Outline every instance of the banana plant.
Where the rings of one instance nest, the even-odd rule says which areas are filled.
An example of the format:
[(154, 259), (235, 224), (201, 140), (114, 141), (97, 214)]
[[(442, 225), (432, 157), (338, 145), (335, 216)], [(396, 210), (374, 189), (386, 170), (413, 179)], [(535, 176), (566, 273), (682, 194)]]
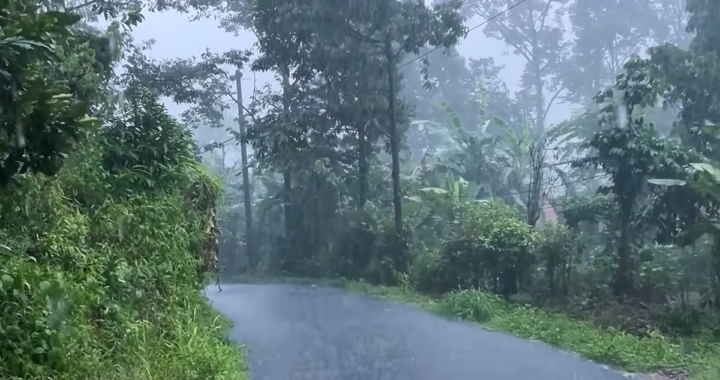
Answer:
[(433, 157), (433, 169), (443, 173), (450, 173), (482, 186), (482, 192), (488, 195), (492, 195), (496, 188), (497, 179), (500, 175), (501, 169), (496, 160), (500, 138), (485, 132), (490, 121), (483, 121), (477, 130), (469, 130), (463, 127), (459, 117), (449, 104), (443, 102), (441, 106), (448, 116), (448, 121), (446, 129), (454, 144), (437, 155)]
[(515, 133), (514, 129), (509, 126), (503, 121), (498, 124), (504, 134), (503, 143), (499, 146), (496, 160), (502, 168), (501, 182), (505, 185), (514, 202), (521, 207), (525, 207), (526, 201), (521, 194), (526, 191), (531, 178), (531, 164), (534, 144), (531, 135), (531, 126), (529, 121), (524, 122), (520, 137)]
[(282, 176), (277, 173), (266, 172), (261, 175), (255, 175), (253, 179), (255, 183), (255, 192), (256, 198), (255, 200), (258, 218), (262, 220), (266, 219), (273, 211), (282, 205), (281, 193), (282, 187)]
[(432, 193), (446, 196), (454, 203), (474, 202), (478, 201), (477, 196), (481, 188), (478, 184), (466, 180), (451, 173), (448, 173), (443, 180), (442, 187), (424, 187), (419, 191), (426, 194)]
[(422, 151), (421, 154), (431, 152), (440, 154), (446, 151), (459, 148), (457, 141), (448, 132), (447, 127), (442, 124), (429, 120), (415, 120), (410, 123), (411, 131), (408, 135), (409, 145), (416, 147), (421, 147)]
[(448, 221), (453, 220), (452, 214), (454, 207), (460, 205), (472, 202), (486, 202), (483, 200), (478, 200), (476, 196), (480, 190), (480, 185), (463, 179), (451, 173), (442, 174), (436, 173), (437, 178), (438, 186), (429, 186), (418, 189), (417, 194), (404, 197), (405, 202), (403, 205), (406, 215), (410, 217), (414, 222), (414, 229), (427, 228), (434, 231), (446, 225)]

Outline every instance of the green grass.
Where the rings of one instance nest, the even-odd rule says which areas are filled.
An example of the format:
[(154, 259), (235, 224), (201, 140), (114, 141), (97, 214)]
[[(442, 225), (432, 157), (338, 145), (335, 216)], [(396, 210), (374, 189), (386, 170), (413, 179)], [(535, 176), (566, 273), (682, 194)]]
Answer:
[(209, 378), (227, 380), (247, 380), (247, 368), (244, 348), (228, 341), (226, 335), (231, 323), (212, 310), (201, 307), (181, 311), (168, 322), (170, 329), (162, 330), (150, 324), (141, 325), (132, 331), (131, 343), (137, 349), (123, 357), (114, 359), (115, 365), (111, 366), (98, 378), (106, 380), (152, 380), (203, 379)]
[(353, 281), (299, 278), (254, 276), (240, 276), (227, 281), (235, 283), (317, 285), (341, 287), (353, 292), (415, 305), (432, 313), (476, 323), (487, 329), (508, 333), (522, 338), (540, 341), (562, 350), (574, 352), (588, 359), (634, 373), (648, 373), (661, 369), (688, 368), (693, 372), (692, 380), (720, 380), (720, 348), (716, 345), (695, 341), (683, 341), (673, 340), (656, 333), (641, 338), (616, 329), (601, 327), (588, 321), (578, 320), (562, 314), (524, 305), (510, 303), (494, 295), (476, 290), (468, 290), (450, 293), (439, 297), (428, 296), (406, 288), (379, 286)]
[(700, 342), (684, 342), (668, 339), (657, 332), (641, 338), (612, 328), (602, 328), (590, 322), (574, 319), (556, 312), (551, 312), (524, 305), (511, 304), (496, 296), (477, 290), (468, 290), (450, 293), (440, 297), (432, 297), (416, 293), (411, 290), (392, 287), (375, 286), (360, 282), (346, 282), (345, 287), (351, 291), (412, 304), (438, 314), (480, 324), (485, 328), (508, 333), (519, 337), (540, 341), (563, 350), (574, 352), (588, 359), (613, 366), (629, 372), (646, 373), (662, 369), (687, 367), (693, 371), (693, 380), (720, 380), (720, 352), (717, 347)]

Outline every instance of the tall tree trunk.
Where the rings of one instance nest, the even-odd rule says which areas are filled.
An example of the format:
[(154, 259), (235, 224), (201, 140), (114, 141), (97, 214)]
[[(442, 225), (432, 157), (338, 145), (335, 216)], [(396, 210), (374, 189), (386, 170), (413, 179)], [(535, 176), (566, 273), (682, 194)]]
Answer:
[(367, 132), (368, 121), (362, 120), (358, 125), (358, 162), (359, 180), (358, 208), (362, 209), (367, 201), (369, 165), (369, 150)]
[[(369, 135), (370, 121), (369, 112), (366, 110), (367, 104), (364, 94), (367, 94), (367, 84), (364, 80), (359, 83), (359, 114), (357, 118), (358, 144), (358, 174), (359, 179), (358, 198), (358, 209), (362, 209), (367, 201), (369, 185), (369, 173), (370, 165), (369, 163), (371, 148), (369, 144)], [(367, 65), (364, 60), (360, 71), (365, 74)]]
[(389, 96), (389, 106), (390, 142), (392, 165), (392, 181), (393, 193), (394, 215), (394, 223), (397, 235), (403, 234), (403, 226), (400, 183), (399, 135), (396, 116), (397, 112), (396, 105), (396, 98), (395, 79), (397, 67), (395, 66), (396, 58), (392, 48), (391, 38), (388, 36), (386, 40), (386, 57), (388, 74)]
[[(289, 167), (290, 162), (286, 162), (282, 173), (283, 177), (283, 203), (286, 245), (285, 250), (294, 246), (295, 236), (292, 201), (292, 178), (291, 171)], [(289, 68), (286, 66), (281, 68), (283, 96), (282, 95), (283, 117), (284, 124), (290, 122), (290, 113), (291, 89)], [(293, 252), (285, 252), (284, 255), (290, 255), (295, 256)]]
[(631, 251), (631, 239), (630, 222), (629, 218), (623, 218), (617, 249), (618, 260), (618, 264), (613, 283), (613, 293), (617, 296), (625, 296), (631, 294), (633, 287)]
[[(252, 214), (252, 189), (249, 177), (249, 167), (247, 153), (246, 131), (245, 124), (244, 111), (242, 103), (242, 88), (241, 84), (242, 74), (240, 70), (235, 71), (237, 99), (239, 131), (241, 139), (240, 143), (241, 147), (241, 156), (245, 218), (246, 229), (245, 233), (246, 249), (246, 255), (248, 262), (248, 266), (250, 270), (254, 270), (256, 266), (257, 262), (255, 254), (254, 233)], [(223, 154), (223, 161), (225, 158)]]
[(539, 138), (544, 133), (545, 119), (545, 108), (544, 85), (543, 81), (542, 74), (539, 67), (537, 66), (535, 76), (535, 104), (534, 106), (536, 115), (535, 120), (534, 137)]
[(720, 310), (720, 236), (715, 236), (715, 243), (711, 253), (712, 266), (711, 271), (711, 281), (712, 291), (714, 295), (714, 307), (718, 310)]
[(545, 156), (544, 143), (539, 140), (531, 144), (530, 151), (530, 182), (528, 186), (528, 190), (526, 206), (527, 214), (527, 222), (530, 226), (535, 227), (540, 217), (542, 210), (545, 205), (547, 199), (547, 195), (543, 191), (542, 187), (544, 178), (543, 166)]

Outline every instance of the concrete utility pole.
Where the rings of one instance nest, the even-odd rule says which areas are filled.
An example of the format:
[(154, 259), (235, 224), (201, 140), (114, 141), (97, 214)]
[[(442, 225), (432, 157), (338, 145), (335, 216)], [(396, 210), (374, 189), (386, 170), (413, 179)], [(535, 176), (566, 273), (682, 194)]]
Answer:
[(249, 176), (249, 169), (245, 136), (246, 132), (243, 105), (242, 90), (241, 84), (242, 73), (237, 69), (235, 73), (238, 113), (239, 132), (241, 137), (240, 143), (244, 200), (246, 231), (246, 252), (248, 259), (248, 265), (251, 270), (255, 269), (256, 262), (255, 258), (252, 213), (252, 197), (251, 186)]

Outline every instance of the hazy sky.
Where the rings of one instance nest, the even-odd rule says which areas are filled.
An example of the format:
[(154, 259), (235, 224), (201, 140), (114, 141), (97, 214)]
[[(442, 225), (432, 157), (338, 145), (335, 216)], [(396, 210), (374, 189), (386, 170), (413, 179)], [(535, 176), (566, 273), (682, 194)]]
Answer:
[[(156, 43), (149, 55), (157, 59), (184, 58), (201, 55), (207, 47), (218, 54), (231, 49), (250, 49), (255, 41), (255, 37), (249, 32), (243, 32), (237, 37), (218, 28), (218, 22), (211, 19), (189, 22), (187, 16), (174, 12), (146, 13), (146, 20), (135, 29), (133, 34), (137, 40), (155, 39)], [(470, 33), (458, 48), (459, 52), (466, 57), (478, 58), (485, 57), (493, 57), (497, 63), (505, 65), (504, 79), (511, 90), (516, 90), (524, 65), (524, 60), (506, 52), (505, 44), (497, 40), (486, 38), (480, 28)], [(271, 73), (258, 73), (254, 79), (252, 73), (248, 72), (243, 81), (243, 98), (248, 102), (253, 88), (253, 80), (257, 81), (258, 85), (274, 80)], [(568, 108), (562, 105), (555, 105), (549, 115), (549, 123), (558, 122), (568, 116)], [(166, 101), (169, 110), (174, 114), (178, 114), (184, 108)], [(468, 26), (478, 25), (483, 19), (469, 20)], [(430, 55), (431, 64), (433, 55), (442, 53), (442, 51), (436, 51)]]

